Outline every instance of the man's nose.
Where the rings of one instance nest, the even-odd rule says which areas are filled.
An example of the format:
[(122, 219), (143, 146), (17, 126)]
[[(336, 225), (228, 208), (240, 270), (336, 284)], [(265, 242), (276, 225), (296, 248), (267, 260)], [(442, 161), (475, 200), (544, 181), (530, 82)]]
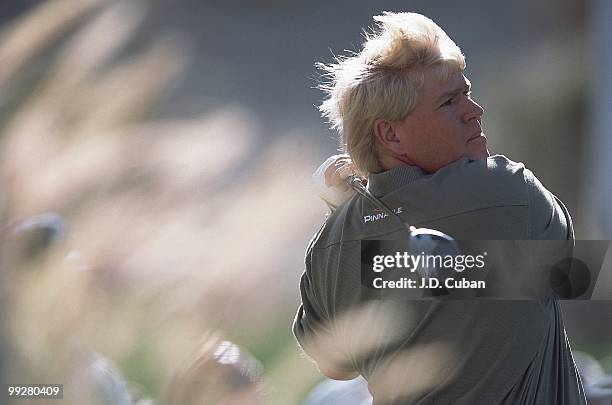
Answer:
[(484, 112), (484, 109), (477, 103), (473, 100), (468, 98), (467, 102), (468, 106), (467, 105), (467, 110), (464, 116), (464, 121), (467, 123), (474, 119), (480, 119)]

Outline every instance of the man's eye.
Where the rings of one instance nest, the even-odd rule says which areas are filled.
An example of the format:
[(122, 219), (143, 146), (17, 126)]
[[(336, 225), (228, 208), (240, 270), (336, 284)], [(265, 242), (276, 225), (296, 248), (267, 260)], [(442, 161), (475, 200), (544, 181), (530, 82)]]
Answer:
[[(453, 104), (453, 100), (458, 96), (453, 96), (440, 105), (440, 109), (442, 107), (449, 106)], [(467, 97), (470, 98), (472, 93), (471, 94), (471, 90), (467, 90), (462, 93)]]

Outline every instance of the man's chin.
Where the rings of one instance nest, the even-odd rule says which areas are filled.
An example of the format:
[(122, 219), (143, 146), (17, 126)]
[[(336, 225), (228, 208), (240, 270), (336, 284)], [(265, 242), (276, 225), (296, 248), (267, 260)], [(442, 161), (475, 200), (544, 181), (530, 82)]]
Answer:
[(465, 153), (465, 156), (473, 160), (484, 159), (490, 156), (490, 153), (487, 147), (486, 137), (482, 136), (482, 137), (468, 143), (468, 146)]
[(490, 151), (486, 148), (485, 148), (481, 150), (474, 150), (468, 151), (463, 155), (466, 157), (472, 160), (487, 159), (490, 155)]

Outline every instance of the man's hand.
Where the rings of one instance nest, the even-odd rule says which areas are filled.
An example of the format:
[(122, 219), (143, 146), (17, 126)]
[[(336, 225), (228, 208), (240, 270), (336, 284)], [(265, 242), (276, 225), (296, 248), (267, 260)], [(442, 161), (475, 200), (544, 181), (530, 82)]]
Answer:
[(313, 182), (316, 187), (316, 192), (328, 205), (332, 211), (354, 195), (354, 192), (345, 180), (354, 173), (353, 163), (348, 155), (333, 155), (320, 165), (313, 174)]
[(344, 154), (332, 156), (336, 159), (325, 169), (324, 175), (326, 186), (330, 187), (334, 187), (338, 186), (343, 183), (346, 179), (354, 173), (354, 166), (348, 154)]

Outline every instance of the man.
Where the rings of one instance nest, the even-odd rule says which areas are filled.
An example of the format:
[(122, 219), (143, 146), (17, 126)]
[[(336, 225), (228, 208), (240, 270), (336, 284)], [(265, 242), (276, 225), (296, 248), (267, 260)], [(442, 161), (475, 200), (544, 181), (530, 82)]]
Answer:
[[(292, 328), (305, 353), (311, 357), (325, 376), (341, 380), (363, 375), (377, 404), (586, 404), (557, 301), (515, 301), (367, 299), (360, 278), (360, 241), (370, 239), (405, 239), (406, 231), (390, 216), (373, 215), (375, 207), (358, 194), (334, 211), (311, 242), (306, 253), (306, 268), (300, 283), (302, 302)], [(524, 167), (501, 156), (489, 156), (481, 124), (483, 110), (471, 97), (471, 84), (463, 73), (466, 61), (457, 45), (432, 20), (415, 13), (385, 13), (374, 18), (378, 23), (376, 32), (367, 35), (362, 52), (324, 67), (332, 82), (324, 86), (328, 96), (320, 110), (342, 134), (343, 145), (359, 175), (367, 179), (368, 190), (399, 214), (405, 223), (440, 230), (459, 240), (573, 240), (572, 222), (565, 206)]]

